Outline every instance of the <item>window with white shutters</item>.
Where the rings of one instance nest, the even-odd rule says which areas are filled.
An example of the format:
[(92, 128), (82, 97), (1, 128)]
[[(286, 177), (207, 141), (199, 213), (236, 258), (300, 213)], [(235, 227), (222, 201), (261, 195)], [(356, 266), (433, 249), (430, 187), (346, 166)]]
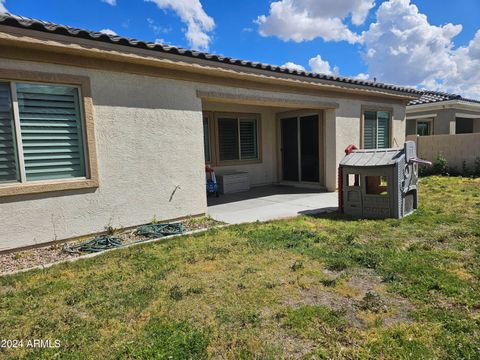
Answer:
[(218, 159), (220, 162), (225, 161), (239, 161), (256, 160), (259, 158), (258, 149), (258, 120), (256, 117), (239, 114), (234, 116), (222, 116), (220, 115), (216, 117), (217, 124), (218, 144)]
[(385, 111), (365, 111), (364, 114), (363, 145), (364, 149), (386, 148), (390, 148), (390, 113)]
[(218, 131), (219, 153), (220, 161), (237, 160), (239, 159), (239, 150), (238, 127), (238, 119), (222, 118), (218, 118)]
[(79, 88), (74, 86), (16, 82), (0, 83), (0, 183), (7, 181), (16, 181), (20, 183), (40, 181), (81, 178), (86, 178), (86, 171), (84, 151), (84, 140), (82, 116), (79, 95)]
[(257, 147), (256, 124), (256, 119), (240, 119), (240, 139), (241, 159), (257, 159)]
[(17, 160), (16, 152), (15, 127), (13, 117), (13, 113), (10, 83), (0, 83), (0, 183), (18, 181)]

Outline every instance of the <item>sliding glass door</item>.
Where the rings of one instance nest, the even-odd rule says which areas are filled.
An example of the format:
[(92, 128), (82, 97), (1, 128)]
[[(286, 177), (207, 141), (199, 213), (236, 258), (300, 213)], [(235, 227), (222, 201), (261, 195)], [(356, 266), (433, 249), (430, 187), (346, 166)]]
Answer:
[(309, 115), (307, 116), (286, 117), (280, 119), (281, 133), (282, 174), (282, 181), (305, 182), (320, 182), (320, 176), (319, 136), (319, 115)]

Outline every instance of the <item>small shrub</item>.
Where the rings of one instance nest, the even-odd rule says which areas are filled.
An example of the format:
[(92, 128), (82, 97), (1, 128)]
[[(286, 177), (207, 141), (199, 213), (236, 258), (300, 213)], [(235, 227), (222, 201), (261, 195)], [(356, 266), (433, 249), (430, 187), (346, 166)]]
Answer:
[(384, 312), (388, 311), (384, 302), (381, 298), (380, 295), (375, 292), (371, 291), (370, 291), (366, 293), (359, 305), (360, 309), (365, 310), (371, 311), (375, 313)]
[(440, 153), (439, 153), (433, 166), (433, 173), (437, 175), (447, 175), (448, 173), (448, 162), (446, 158)]
[(111, 225), (109, 225), (105, 226), (105, 228), (106, 234), (111, 236), (114, 235), (119, 232), (119, 229), (116, 228)]

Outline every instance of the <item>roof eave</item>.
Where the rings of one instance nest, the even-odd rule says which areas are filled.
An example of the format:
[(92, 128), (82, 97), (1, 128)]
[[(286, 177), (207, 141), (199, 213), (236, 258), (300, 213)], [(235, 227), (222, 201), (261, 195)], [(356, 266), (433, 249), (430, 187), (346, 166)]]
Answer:
[(467, 110), (480, 111), (480, 103), (472, 102), (457, 99), (455, 100), (448, 100), (429, 103), (424, 104), (410, 105), (407, 106), (407, 113), (422, 111), (432, 111), (446, 109), (462, 109)]
[(217, 76), (230, 77), (247, 77), (252, 80), (259, 81), (265, 81), (328, 90), (355, 93), (360, 93), (365, 95), (389, 97), (405, 101), (419, 98), (420, 94), (369, 86), (327, 80), (282, 73), (218, 62), (167, 53), (158, 52), (132, 47), (57, 34), (22, 28), (0, 25), (0, 44), (37, 50), (77, 54), (87, 57), (110, 59), (124, 62), (148, 64), (165, 68), (193, 72), (200, 71)]

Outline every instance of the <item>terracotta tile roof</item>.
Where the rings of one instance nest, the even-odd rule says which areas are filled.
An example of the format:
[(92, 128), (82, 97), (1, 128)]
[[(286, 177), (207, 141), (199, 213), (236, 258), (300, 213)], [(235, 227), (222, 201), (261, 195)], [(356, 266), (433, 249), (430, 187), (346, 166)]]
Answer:
[(464, 98), (460, 95), (441, 92), (424, 90), (421, 97), (417, 99), (410, 101), (408, 105), (410, 106), (414, 105), (429, 104), (441, 102), (446, 101), (456, 100), (475, 103), (480, 103), (480, 100), (476, 100), (472, 99)]
[(344, 83), (360, 86), (382, 89), (404, 93), (411, 95), (421, 95), (420, 91), (416, 89), (389, 84), (337, 76), (294, 70), (283, 67), (257, 62), (243, 60), (197, 51), (156, 43), (142, 41), (125, 37), (109, 35), (105, 34), (48, 22), (26, 17), (4, 13), (0, 15), (0, 25), (10, 26), (20, 28), (51, 33), (96, 41), (109, 43), (166, 53), (216, 62), (229, 64), (235, 66), (245, 67), (273, 72), (293, 75), (301, 77), (313, 78), (328, 81)]

